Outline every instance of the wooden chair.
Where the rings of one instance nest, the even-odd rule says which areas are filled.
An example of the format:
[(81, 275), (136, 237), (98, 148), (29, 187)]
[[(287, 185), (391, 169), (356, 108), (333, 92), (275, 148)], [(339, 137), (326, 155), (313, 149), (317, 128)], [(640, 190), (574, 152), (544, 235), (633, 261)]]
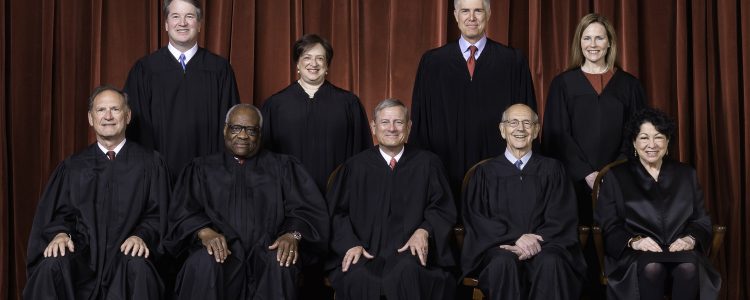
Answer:
[[(462, 282), (463, 285), (472, 288), (472, 300), (482, 300), (485, 296), (478, 286), (478, 279), (470, 277), (465, 277)], [(466, 173), (462, 182), (462, 195), (465, 190), (469, 181), (473, 176), (477, 167), (492, 159), (490, 158), (481, 161), (472, 166)], [(459, 250), (463, 249), (463, 245), (465, 234), (465, 228), (461, 225), (459, 225), (454, 228), (454, 233)], [(584, 248), (587, 242), (590, 232), (590, 228), (586, 226), (578, 226), (579, 240), (582, 248)]]
[[(343, 164), (340, 164), (332, 171), (327, 180), (326, 187), (326, 192), (330, 191), (336, 178), (337, 174), (341, 168), (342, 168)], [(328, 276), (324, 276), (324, 285), (329, 288), (333, 289), (332, 284)], [(334, 288), (333, 299), (335, 300), (335, 290)]]
[[(593, 224), (591, 228), (592, 232), (597, 256), (600, 268), (600, 280), (601, 284), (606, 285), (608, 281), (604, 271), (604, 259), (605, 255), (604, 250), (602, 231), (598, 224)], [(715, 224), (712, 229), (713, 231), (711, 246), (707, 253), (712, 261), (714, 261), (722, 247), (726, 230), (726, 226)], [(613, 162), (603, 167), (599, 172), (595, 180), (591, 195), (592, 199), (592, 207), (595, 212), (601, 183), (604, 176), (611, 168), (627, 162), (627, 159), (622, 159)]]

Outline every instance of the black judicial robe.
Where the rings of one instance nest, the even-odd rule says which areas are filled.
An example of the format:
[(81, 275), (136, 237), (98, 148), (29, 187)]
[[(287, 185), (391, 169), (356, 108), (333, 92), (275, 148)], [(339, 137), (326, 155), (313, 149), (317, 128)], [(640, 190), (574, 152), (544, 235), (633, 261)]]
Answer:
[[(703, 194), (694, 169), (686, 164), (670, 160), (664, 160), (656, 182), (638, 160), (634, 159), (610, 170), (605, 176), (601, 187), (595, 214), (596, 220), (602, 227), (606, 254), (605, 271), (608, 278), (608, 299), (631, 299), (638, 296), (638, 262), (642, 255), (651, 255), (651, 261), (674, 262), (692, 262), (697, 264), (699, 271), (700, 299), (716, 299), (721, 285), (721, 277), (712, 266), (705, 255), (711, 244), (712, 227), (710, 218), (705, 209)], [(660, 245), (664, 252), (660, 253), (650, 253), (633, 250), (627, 246), (628, 240), (637, 235), (650, 237)], [(697, 240), (693, 251), (668, 252), (669, 245), (677, 239), (691, 234)]]
[(264, 121), (263, 128), (263, 140), (265, 148), (275, 152), (287, 154), (297, 157), (314, 179), (320, 191), (324, 193), (328, 177), (335, 168), (352, 156), (372, 146), (372, 141), (369, 125), (365, 111), (356, 95), (337, 87), (326, 81), (311, 99), (296, 81), (283, 90), (275, 94), (265, 101), (262, 108)]
[[(44, 259), (43, 252), (56, 234), (63, 232), (70, 234), (74, 243), (75, 252), (69, 254), (66, 248), (66, 256), (76, 257), (78, 264), (72, 270), (72, 275), (77, 277), (74, 291), (76, 299), (101, 299), (119, 296), (126, 299), (126, 286), (119, 285), (117, 272), (122, 272), (120, 265), (123, 258), (119, 248), (127, 238), (134, 235), (140, 237), (147, 245), (150, 251), (149, 259), (153, 259), (157, 253), (161, 237), (165, 233), (166, 223), (160, 221), (160, 206), (169, 204), (170, 188), (166, 165), (156, 152), (147, 150), (128, 139), (114, 161), (110, 161), (95, 143), (65, 160), (58, 166), (52, 175), (37, 208), (29, 238), (27, 257), (27, 273), (31, 279)], [(158, 278), (157, 271), (153, 269), (154, 277)], [(27, 289), (26, 294), (33, 293)]]
[(520, 50), (507, 47), (487, 38), (486, 45), (475, 65), (474, 78), (470, 78), (466, 62), (462, 54), (457, 40), (441, 47), (427, 51), (422, 57), (418, 68), (413, 90), (412, 107), (412, 118), (413, 124), (409, 142), (437, 154), (446, 166), (450, 183), (456, 197), (460, 195), (460, 186), (465, 172), (480, 160), (502, 154), (505, 148), (505, 141), (499, 138), (498, 127), (504, 110), (513, 103), (525, 103), (536, 111), (537, 106), (528, 64)]
[(233, 70), (227, 60), (210, 52), (203, 48), (199, 48), (196, 54), (187, 64), (184, 73), (180, 64), (169, 51), (166, 46), (142, 58), (134, 64), (128, 75), (124, 90), (128, 95), (133, 117), (127, 131), (128, 138), (139, 143), (145, 147), (159, 151), (164, 156), (174, 181), (182, 168), (190, 162), (192, 158), (211, 154), (224, 149), (222, 130), (225, 116), (229, 108), (239, 102), (239, 95)]
[[(534, 153), (523, 170), (519, 170), (502, 155), (496, 157), (477, 167), (464, 192), (463, 205), (463, 217), (466, 233), (462, 254), (462, 268), (464, 276), (476, 274), (484, 268), (482, 261), (488, 250), (503, 245), (513, 245), (520, 236), (527, 233), (539, 234), (544, 240), (541, 244), (543, 253), (546, 249), (555, 248), (563, 253), (563, 258), (571, 270), (570, 277), (582, 278), (586, 267), (578, 241), (576, 204), (572, 187), (561, 163), (553, 159)], [(504, 299), (516, 298), (509, 295)]]
[[(303, 237), (299, 249), (302, 256), (301, 262), (310, 262), (326, 253), (329, 231), (329, 221), (325, 202), (312, 179), (297, 160), (290, 156), (261, 150), (256, 155), (245, 160), (243, 165), (238, 164), (231, 153), (223, 152), (195, 159), (181, 173), (174, 190), (174, 204), (171, 208), (170, 234), (165, 242), (167, 249), (174, 255), (191, 247), (191, 251), (206, 251), (195, 234), (200, 228), (209, 227), (224, 235), (232, 253), (230, 257), (239, 260), (242, 265), (253, 261), (253, 256), (262, 255), (256, 249), (266, 249), (282, 234), (293, 231), (299, 231)], [(182, 284), (178, 278), (177, 287)]]
[[(579, 67), (558, 75), (551, 83), (545, 111), (542, 138), (542, 144), (544, 153), (562, 161), (569, 175), (576, 183), (584, 180), (587, 175), (602, 168), (622, 155), (632, 155), (631, 141), (623, 134), (623, 127), (634, 113), (646, 106), (645, 93), (638, 79), (623, 70), (616, 70), (609, 82), (602, 91), (601, 95), (597, 94)], [(580, 204), (588, 203), (590, 199), (590, 189), (582, 189), (578, 194)], [(581, 216), (589, 220), (591, 213)]]
[[(338, 172), (327, 198), (333, 219), (332, 224), (331, 249), (333, 253), (327, 264), (336, 293), (337, 299), (380, 299), (381, 288), (388, 299), (452, 299), (455, 279), (442, 269), (456, 265), (450, 243), (456, 212), (451, 192), (446, 179), (443, 165), (436, 155), (407, 145), (394, 170), (390, 169), (380, 152), (377, 145), (349, 159)], [(429, 232), (428, 267), (417, 266), (422, 271), (419, 282), (408, 282), (409, 278), (390, 268), (399, 256), (412, 255), (408, 250), (401, 254), (396, 253), (419, 227)], [(381, 278), (357, 285), (372, 285), (360, 294), (352, 294), (344, 284), (357, 267), (367, 268), (370, 274), (378, 274)], [(376, 258), (371, 260), (361, 257), (357, 265), (352, 265), (347, 273), (341, 272), (341, 263), (346, 252), (354, 246), (362, 246)], [(415, 292), (412, 298), (404, 293)]]

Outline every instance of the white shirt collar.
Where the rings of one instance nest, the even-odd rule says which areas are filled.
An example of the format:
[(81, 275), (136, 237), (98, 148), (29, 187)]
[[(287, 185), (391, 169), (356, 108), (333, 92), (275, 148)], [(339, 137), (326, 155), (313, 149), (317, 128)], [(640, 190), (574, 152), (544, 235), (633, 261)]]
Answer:
[(386, 164), (390, 164), (391, 157), (392, 158), (396, 158), (394, 159), (398, 162), (403, 154), (404, 152), (405, 147), (403, 145), (402, 148), (400, 152), (395, 156), (392, 157), (379, 148), (380, 153), (385, 160), (386, 162)]
[[(124, 145), (126, 141), (126, 139), (123, 139), (114, 149), (115, 155), (119, 154), (120, 151)], [(106, 154), (109, 150), (106, 149), (101, 143), (97, 142), (97, 144), (101, 151), (106, 155)]]
[[(187, 64), (190, 60), (197, 52), (198, 48), (197, 42), (194, 46), (185, 52), (184, 51), (185, 59), (185, 64)], [(179, 56), (184, 53), (181, 52), (175, 47), (170, 43), (168, 43), (168, 49), (175, 58), (175, 59), (179, 61)]]
[[(471, 44), (462, 36), (461, 36), (458, 41), (460, 48), (465, 60), (468, 60), (470, 53), (469, 46), (473, 45)], [(474, 44), (477, 48), (477, 50), (475, 53), (475, 59), (478, 59), (484, 48), (487, 42), (487, 38), (485, 34), (478, 42)]]
[[(513, 165), (518, 160), (510, 151), (510, 150), (506, 148), (505, 152), (505, 156), (507, 160), (511, 162)], [(522, 161), (521, 169), (522, 169), (526, 166), (532, 155), (532, 151), (530, 151), (524, 155), (520, 160)]]

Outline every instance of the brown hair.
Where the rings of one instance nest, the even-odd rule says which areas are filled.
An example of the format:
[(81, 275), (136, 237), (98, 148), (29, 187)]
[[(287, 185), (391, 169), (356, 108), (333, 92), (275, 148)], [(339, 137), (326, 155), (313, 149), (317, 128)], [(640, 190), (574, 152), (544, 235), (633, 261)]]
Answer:
[(314, 47), (315, 45), (320, 44), (324, 49), (326, 53), (326, 65), (330, 67), (333, 57), (334, 53), (331, 45), (326, 39), (319, 36), (315, 34), (308, 34), (303, 36), (293, 44), (292, 51), (292, 57), (294, 64), (298, 63), (300, 58), (304, 52)]
[[(198, 21), (202, 21), (202, 12), (200, 0), (180, 0), (191, 4), (196, 7), (196, 17)], [(163, 3), (163, 12), (164, 18), (167, 18), (169, 13), (169, 5), (175, 0), (164, 0)]]
[(585, 58), (581, 49), (581, 38), (584, 30), (590, 25), (594, 23), (599, 23), (605, 28), (609, 42), (609, 48), (605, 57), (606, 64), (608, 69), (612, 70), (615, 66), (617, 54), (617, 36), (614, 28), (606, 17), (595, 13), (591, 13), (583, 17), (580, 21), (576, 29), (571, 43), (570, 60), (569, 69), (579, 68), (584, 64)]

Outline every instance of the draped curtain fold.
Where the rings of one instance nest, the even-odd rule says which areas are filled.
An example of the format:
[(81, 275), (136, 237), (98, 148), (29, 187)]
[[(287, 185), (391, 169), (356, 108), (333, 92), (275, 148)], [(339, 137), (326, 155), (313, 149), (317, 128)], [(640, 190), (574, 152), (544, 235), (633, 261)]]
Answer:
[[(750, 296), (748, 271), (750, 196), (746, 187), (750, 185), (750, 80), (750, 3), (740, 0), (707, 1), (703, 0), (641, 1), (619, 0), (491, 0), (491, 16), (487, 30), (489, 37), (524, 51), (529, 61), (541, 116), (543, 112), (550, 80), (568, 67), (571, 39), (579, 18), (591, 11), (609, 16), (618, 32), (618, 66), (641, 79), (651, 104), (674, 117), (679, 127), (668, 155), (696, 166), (713, 221), (730, 227), (717, 265), (724, 281), (721, 299), (744, 299)], [(0, 298), (19, 298), (26, 281), (25, 259), (28, 235), (37, 204), (50, 173), (61, 160), (94, 141), (85, 115), (89, 93), (98, 84), (108, 83), (121, 87), (131, 66), (139, 58), (167, 44), (159, 0), (124, 1), (0, 0), (0, 219)], [(317, 33), (331, 41), (335, 53), (327, 78), (334, 84), (357, 93), (368, 112), (383, 98), (398, 98), (410, 105), (413, 80), (422, 52), (459, 37), (453, 15), (453, 0), (204, 0), (204, 17), (198, 44), (229, 59), (237, 76), (242, 102), (259, 104), (297, 78), (290, 45), (304, 33)]]

